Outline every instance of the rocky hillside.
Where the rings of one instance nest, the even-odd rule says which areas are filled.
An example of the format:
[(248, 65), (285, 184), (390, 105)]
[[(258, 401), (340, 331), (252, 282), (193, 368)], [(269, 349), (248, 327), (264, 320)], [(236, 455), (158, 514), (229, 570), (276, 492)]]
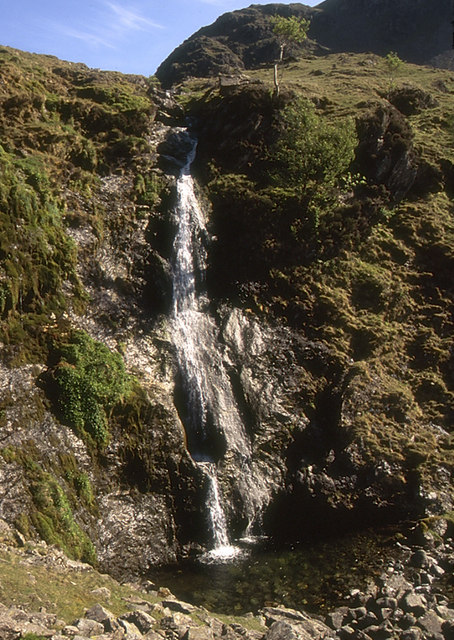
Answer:
[[(141, 584), (119, 583), (109, 576), (98, 572), (90, 565), (68, 559), (60, 550), (45, 543), (25, 542), (0, 519), (0, 578), (1, 582), (0, 633), (3, 640), (64, 640), (69, 637), (79, 640), (159, 640), (169, 637), (180, 640), (342, 640), (347, 637), (403, 639), (420, 638), (451, 640), (454, 626), (454, 611), (438, 584), (446, 569), (452, 570), (454, 559), (452, 546), (447, 539), (447, 522), (441, 519), (437, 523), (437, 540), (419, 532), (417, 546), (411, 547), (401, 544), (401, 561), (392, 560), (375, 581), (370, 581), (365, 590), (354, 589), (346, 597), (342, 606), (318, 616), (312, 616), (301, 610), (291, 609), (271, 603), (257, 611), (241, 616), (210, 613), (206, 609), (178, 599), (167, 587), (160, 587), (149, 580)], [(435, 551), (440, 562), (432, 556)]]
[[(210, 66), (206, 78), (184, 81), (171, 93), (163, 93), (155, 79), (96, 70), (46, 56), (32, 55), (4, 47), (0, 51), (0, 288), (1, 334), (0, 425), (0, 516), (26, 540), (42, 540), (121, 579), (145, 574), (151, 567), (204, 550), (211, 542), (206, 513), (207, 478), (187, 451), (185, 391), (172, 340), (172, 248), (175, 231), (175, 181), (187, 150), (181, 147), (181, 127), (189, 115), (199, 142), (193, 170), (208, 227), (200, 240), (207, 260), (205, 310), (216, 337), (218, 361), (225, 372), (250, 458), (241, 458), (238, 444), (215, 426), (217, 479), (231, 539), (251, 532), (271, 535), (277, 544), (378, 524), (421, 521), (429, 529), (445, 522), (441, 536), (449, 554), (453, 505), (453, 259), (454, 125), (452, 115), (454, 83), (451, 72), (387, 59), (374, 54), (334, 53), (288, 60), (281, 68), (281, 93), (273, 95), (271, 66), (250, 70), (241, 78), (212, 79)], [(253, 521), (249, 517), (253, 498), (260, 506)], [(211, 410), (227, 417), (229, 408), (221, 404)], [(246, 56), (247, 32), (236, 55)]]
[(157, 76), (164, 86), (170, 86), (191, 76), (198, 77), (225, 75), (272, 64), (279, 56), (279, 45), (273, 30), (271, 19), (274, 15), (303, 17), (311, 20), (308, 41), (300, 45), (293, 45), (287, 49), (286, 54), (290, 58), (302, 51), (323, 55), (335, 52), (371, 52), (382, 56), (393, 50), (404, 60), (423, 65), (437, 57), (439, 66), (452, 68), (451, 46), (452, 42), (452, 8), (450, 0), (415, 1), (407, 0), (326, 0), (313, 8), (298, 3), (282, 4), (252, 5), (248, 8), (224, 14), (211, 25), (202, 28), (180, 45), (158, 68)]

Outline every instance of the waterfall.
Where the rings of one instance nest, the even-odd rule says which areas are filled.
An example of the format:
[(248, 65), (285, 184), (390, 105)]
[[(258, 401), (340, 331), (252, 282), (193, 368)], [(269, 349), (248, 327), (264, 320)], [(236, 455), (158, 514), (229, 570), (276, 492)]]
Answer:
[(230, 546), (217, 476), (217, 464), (227, 459), (235, 461), (235, 470), (241, 470), (240, 477), (234, 479), (244, 497), (244, 506), (251, 524), (264, 503), (264, 497), (254, 477), (251, 466), (251, 445), (234, 398), (229, 377), (225, 368), (218, 338), (218, 329), (214, 320), (208, 312), (208, 301), (205, 288), (206, 250), (207, 233), (204, 214), (196, 195), (190, 170), (196, 151), (196, 142), (186, 130), (181, 130), (182, 142), (190, 148), (186, 162), (177, 181), (177, 204), (174, 212), (176, 232), (173, 249), (173, 298), (172, 331), (178, 362), (184, 399), (184, 410), (180, 411), (185, 426), (189, 452), (202, 471), (207, 481), (207, 509), (214, 547), (213, 553), (218, 556), (232, 556), (234, 548)]
[(214, 544), (214, 548), (209, 554), (210, 559), (234, 557), (238, 553), (238, 549), (230, 544), (227, 527), (226, 517), (221, 504), (219, 488), (215, 465), (212, 463), (200, 463), (205, 470), (208, 481), (207, 501), (208, 517)]

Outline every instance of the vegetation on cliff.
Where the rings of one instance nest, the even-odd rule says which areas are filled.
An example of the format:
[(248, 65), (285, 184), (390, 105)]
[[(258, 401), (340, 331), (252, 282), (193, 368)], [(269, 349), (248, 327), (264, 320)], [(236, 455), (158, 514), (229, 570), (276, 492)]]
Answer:
[[(387, 60), (373, 55), (342, 54), (289, 62), (284, 69), (285, 92), (273, 100), (270, 72), (264, 70), (249, 72), (249, 82), (217, 87), (210, 79), (181, 85), (178, 90), (200, 123), (199, 170), (213, 205), (212, 226), (217, 239), (211, 250), (211, 294), (238, 302), (273, 321), (287, 323), (309, 339), (323, 342), (334, 353), (338, 363), (325, 378), (319, 377), (311, 400), (313, 425), (324, 444), (313, 460), (332, 473), (342, 473), (342, 464), (327, 462), (331, 450), (337, 458), (353, 443), (369, 461), (380, 459), (402, 471), (402, 490), (427, 492), (436, 489), (445, 494), (434, 510), (450, 505), (448, 478), (454, 467), (452, 430), (453, 396), (452, 285), (448, 275), (453, 266), (453, 153), (445, 142), (453, 136), (451, 112), (454, 89), (450, 73), (402, 63), (390, 86)], [(348, 119), (355, 120), (355, 156), (350, 155), (353, 137), (348, 135)], [(330, 166), (330, 157), (340, 164), (330, 176), (317, 169)], [(309, 441), (302, 437), (298, 456), (308, 456)]]
[[(75, 326), (92, 303), (89, 287), (100, 277), (96, 254), (111, 236), (143, 223), (144, 216), (159, 205), (163, 182), (155, 173), (155, 145), (148, 139), (158, 108), (152, 79), (96, 70), (48, 56), (37, 56), (4, 47), (0, 48), (0, 314), (1, 364), (16, 372), (27, 371), (31, 363), (38, 364), (34, 378), (35, 388), (16, 399), (12, 384), (2, 384), (1, 403), (2, 428), (7, 435), (10, 423), (16, 427), (3, 441), (1, 473), (14, 470), (24, 491), (21, 513), (10, 517), (27, 538), (38, 534), (50, 544), (58, 544), (71, 556), (95, 563), (96, 551), (86, 532), (89, 521), (96, 521), (96, 493), (92, 484), (97, 467), (102, 465), (98, 453), (108, 445), (111, 427), (116, 430), (126, 459), (141, 413), (149, 410), (149, 400), (138, 384), (132, 385), (117, 341), (110, 349)], [(92, 464), (84, 466), (75, 452), (59, 441), (59, 435), (46, 445), (35, 439), (34, 428), (43, 429), (42, 422), (51, 407), (53, 414), (86, 442)], [(124, 193), (117, 191), (115, 205), (106, 194), (106, 185), (119, 180), (125, 182)], [(117, 407), (123, 399), (130, 412), (125, 414)], [(117, 287), (125, 289), (126, 283), (120, 280)]]
[[(253, 407), (239, 355), (229, 373), (253, 438), (263, 437), (259, 454), (281, 471), (283, 480), (263, 521), (269, 532), (296, 537), (307, 517), (322, 530), (341, 513), (352, 526), (371, 514), (396, 519), (452, 510), (453, 436), (453, 294), (451, 278), (454, 257), (453, 192), (454, 169), (452, 105), (454, 86), (450, 72), (402, 63), (392, 80), (384, 58), (371, 54), (334, 54), (290, 60), (283, 65), (280, 96), (273, 95), (272, 66), (251, 70), (243, 78), (187, 80), (173, 89), (179, 108), (146, 78), (88, 69), (80, 65), (2, 48), (0, 52), (0, 310), (1, 360), (6, 382), (1, 388), (3, 442), (0, 480), (5, 487), (20, 486), (27, 513), (22, 518), (8, 502), (8, 518), (26, 537), (38, 534), (76, 557), (95, 562), (94, 540), (110, 571), (114, 554), (125, 550), (135, 572), (201, 538), (200, 479), (186, 452), (175, 406), (175, 365), (161, 313), (170, 307), (169, 263), (173, 230), (171, 182), (178, 162), (170, 160), (167, 124), (182, 124), (181, 115), (191, 115), (200, 136), (195, 171), (206, 201), (210, 203), (207, 282), (213, 314), (221, 326), (233, 306), (269, 335), (280, 335), (283, 344), (266, 346), (267, 367), (287, 394), (276, 424), (261, 426), (263, 406)], [(235, 54), (242, 59), (253, 54), (245, 35)], [(297, 361), (299, 379), (288, 381), (287, 359)], [(156, 556), (142, 549), (159, 530)], [(286, 411), (298, 419), (279, 422)], [(296, 515), (290, 524), (282, 515), (290, 511)]]

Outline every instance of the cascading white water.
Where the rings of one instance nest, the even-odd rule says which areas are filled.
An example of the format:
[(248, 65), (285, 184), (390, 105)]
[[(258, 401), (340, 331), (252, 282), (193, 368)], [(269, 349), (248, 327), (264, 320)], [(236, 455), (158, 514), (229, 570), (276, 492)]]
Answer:
[(226, 518), (221, 504), (219, 488), (215, 464), (207, 462), (199, 464), (204, 468), (208, 482), (207, 500), (208, 516), (214, 544), (214, 548), (208, 553), (208, 559), (214, 559), (218, 558), (223, 559), (233, 557), (238, 554), (238, 548), (231, 545), (229, 539)]
[(231, 557), (236, 549), (229, 544), (226, 520), (218, 485), (215, 462), (225, 455), (235, 459), (235, 467), (243, 469), (244, 477), (238, 479), (237, 485), (244, 496), (244, 503), (250, 525), (262, 508), (265, 497), (251, 469), (251, 446), (233, 395), (230, 380), (224, 365), (218, 339), (217, 325), (207, 311), (208, 301), (203, 284), (205, 279), (206, 255), (204, 244), (207, 236), (204, 215), (195, 193), (190, 168), (196, 152), (196, 140), (191, 137), (186, 130), (181, 130), (181, 136), (191, 143), (187, 160), (177, 181), (177, 205), (175, 211), (176, 232), (173, 255), (173, 308), (172, 329), (187, 407), (185, 419), (189, 451), (205, 475), (208, 487), (207, 506), (214, 545), (213, 555)]

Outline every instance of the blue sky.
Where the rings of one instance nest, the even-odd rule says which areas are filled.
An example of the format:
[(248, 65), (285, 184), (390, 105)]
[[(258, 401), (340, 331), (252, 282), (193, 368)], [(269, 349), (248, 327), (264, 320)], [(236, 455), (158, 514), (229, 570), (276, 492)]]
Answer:
[[(0, 45), (5, 45), (31, 52), (55, 55), (61, 59), (84, 63), (91, 67), (148, 75), (153, 74), (159, 64), (180, 43), (201, 27), (210, 24), (223, 13), (248, 6), (253, 1), (223, 0), (0, 0)], [(315, 6), (321, 0), (306, 0), (304, 4)], [(271, 0), (254, 0), (254, 4), (268, 4)]]

